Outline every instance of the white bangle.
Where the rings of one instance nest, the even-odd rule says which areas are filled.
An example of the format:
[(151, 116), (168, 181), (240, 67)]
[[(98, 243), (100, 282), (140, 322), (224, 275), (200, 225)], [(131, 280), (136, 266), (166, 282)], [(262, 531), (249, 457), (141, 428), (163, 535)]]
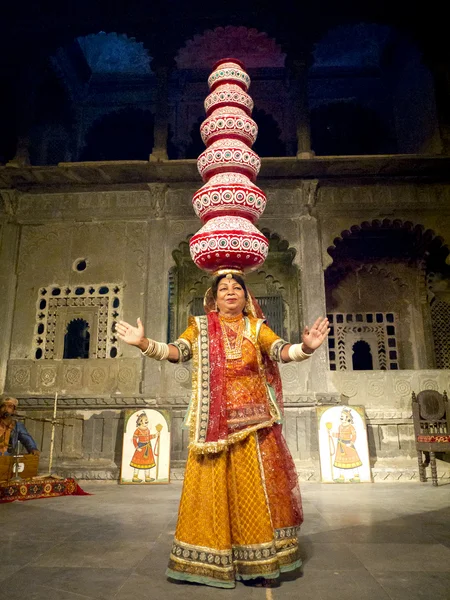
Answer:
[(150, 339), (148, 339), (148, 346), (146, 350), (141, 352), (143, 355), (160, 361), (168, 359), (169, 354), (169, 348), (168, 344), (160, 343)]
[(311, 355), (312, 354), (305, 353), (303, 350), (303, 345), (302, 343), (300, 344), (294, 344), (289, 347), (288, 352), (289, 357), (292, 361), (299, 362), (304, 360), (310, 357)]

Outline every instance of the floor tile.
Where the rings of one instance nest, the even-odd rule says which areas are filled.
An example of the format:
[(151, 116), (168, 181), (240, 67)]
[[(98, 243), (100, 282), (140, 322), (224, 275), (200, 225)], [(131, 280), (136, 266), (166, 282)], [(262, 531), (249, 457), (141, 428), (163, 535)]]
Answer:
[(375, 578), (389, 595), (392, 600), (449, 600), (450, 596), (450, 573), (409, 572), (373, 572)]
[(414, 572), (418, 571), (439, 572), (446, 572), (450, 573), (450, 549), (438, 544), (418, 544), (383, 543), (369, 544), (356, 543), (352, 545), (352, 550), (368, 570), (372, 571), (407, 571)]

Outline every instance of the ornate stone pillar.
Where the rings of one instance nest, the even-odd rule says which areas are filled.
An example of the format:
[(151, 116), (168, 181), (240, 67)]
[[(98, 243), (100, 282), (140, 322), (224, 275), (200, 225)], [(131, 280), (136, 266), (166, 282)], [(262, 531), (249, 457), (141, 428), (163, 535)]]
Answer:
[(425, 263), (418, 265), (417, 271), (418, 311), (417, 319), (419, 326), (414, 325), (414, 329), (416, 336), (416, 348), (412, 349), (414, 354), (418, 358), (416, 369), (436, 369), (436, 357), (434, 348), (433, 329), (431, 314), (431, 310), (426, 282), (426, 274)]
[[(322, 254), (320, 241), (319, 224), (314, 211), (317, 196), (318, 180), (303, 181), (302, 190), (303, 200), (310, 214), (298, 218), (299, 228), (301, 279), (302, 308), (304, 325), (310, 326), (320, 316), (326, 316), (326, 302), (324, 272), (322, 261)], [(315, 353), (309, 378), (310, 391), (319, 393), (334, 391), (329, 389), (329, 371), (328, 346), (325, 342)]]
[[(160, 341), (166, 341), (167, 336), (168, 274), (172, 248), (167, 244), (168, 236), (168, 221), (166, 213), (167, 186), (163, 184), (149, 184), (148, 188), (151, 195), (153, 208), (149, 217), (150, 225), (146, 251), (147, 255), (146, 259), (148, 267), (148, 279), (144, 297), (145, 301), (144, 315), (140, 315), (145, 327), (146, 335), (151, 338)], [(165, 396), (166, 382), (165, 372), (170, 372), (171, 365), (153, 360), (145, 359), (144, 364), (142, 393), (151, 398), (158, 398)]]
[[(0, 337), (0, 393), (4, 392), (5, 386), (7, 363), (10, 351), (11, 336), (17, 278), (17, 260), (20, 232), (20, 227), (13, 220), (17, 203), (17, 192), (13, 190), (0, 190), (0, 305), (2, 309), (0, 313), (0, 327), (2, 333)], [(2, 223), (2, 216), (6, 217)]]
[(167, 146), (168, 138), (169, 94), (169, 78), (171, 70), (167, 60), (165, 61), (154, 59), (152, 62), (152, 68), (156, 76), (156, 93), (155, 106), (154, 129), (154, 145), (149, 158), (150, 161), (157, 161), (168, 160)]
[(297, 158), (305, 159), (314, 157), (314, 152), (311, 146), (311, 137), (308, 94), (308, 67), (310, 62), (309, 57), (306, 53), (302, 56), (292, 59), (290, 66), (293, 78), (294, 86), (294, 108), (296, 125), (297, 143)]

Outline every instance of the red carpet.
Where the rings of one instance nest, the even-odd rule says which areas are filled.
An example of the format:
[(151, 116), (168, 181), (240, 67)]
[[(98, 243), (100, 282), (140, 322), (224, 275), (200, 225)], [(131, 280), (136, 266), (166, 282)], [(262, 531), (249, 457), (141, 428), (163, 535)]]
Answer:
[(74, 478), (58, 479), (44, 477), (42, 478), (26, 480), (19, 482), (0, 483), (0, 503), (16, 501), (21, 501), (71, 495), (92, 495), (83, 491)]

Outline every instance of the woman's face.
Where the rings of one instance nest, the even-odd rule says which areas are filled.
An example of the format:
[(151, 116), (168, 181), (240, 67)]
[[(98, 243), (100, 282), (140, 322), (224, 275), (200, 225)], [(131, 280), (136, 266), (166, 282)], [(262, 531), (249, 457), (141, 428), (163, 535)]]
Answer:
[(216, 300), (218, 309), (224, 315), (234, 316), (242, 313), (245, 307), (246, 301), (244, 289), (236, 280), (225, 277), (219, 282), (217, 290), (217, 296)]

